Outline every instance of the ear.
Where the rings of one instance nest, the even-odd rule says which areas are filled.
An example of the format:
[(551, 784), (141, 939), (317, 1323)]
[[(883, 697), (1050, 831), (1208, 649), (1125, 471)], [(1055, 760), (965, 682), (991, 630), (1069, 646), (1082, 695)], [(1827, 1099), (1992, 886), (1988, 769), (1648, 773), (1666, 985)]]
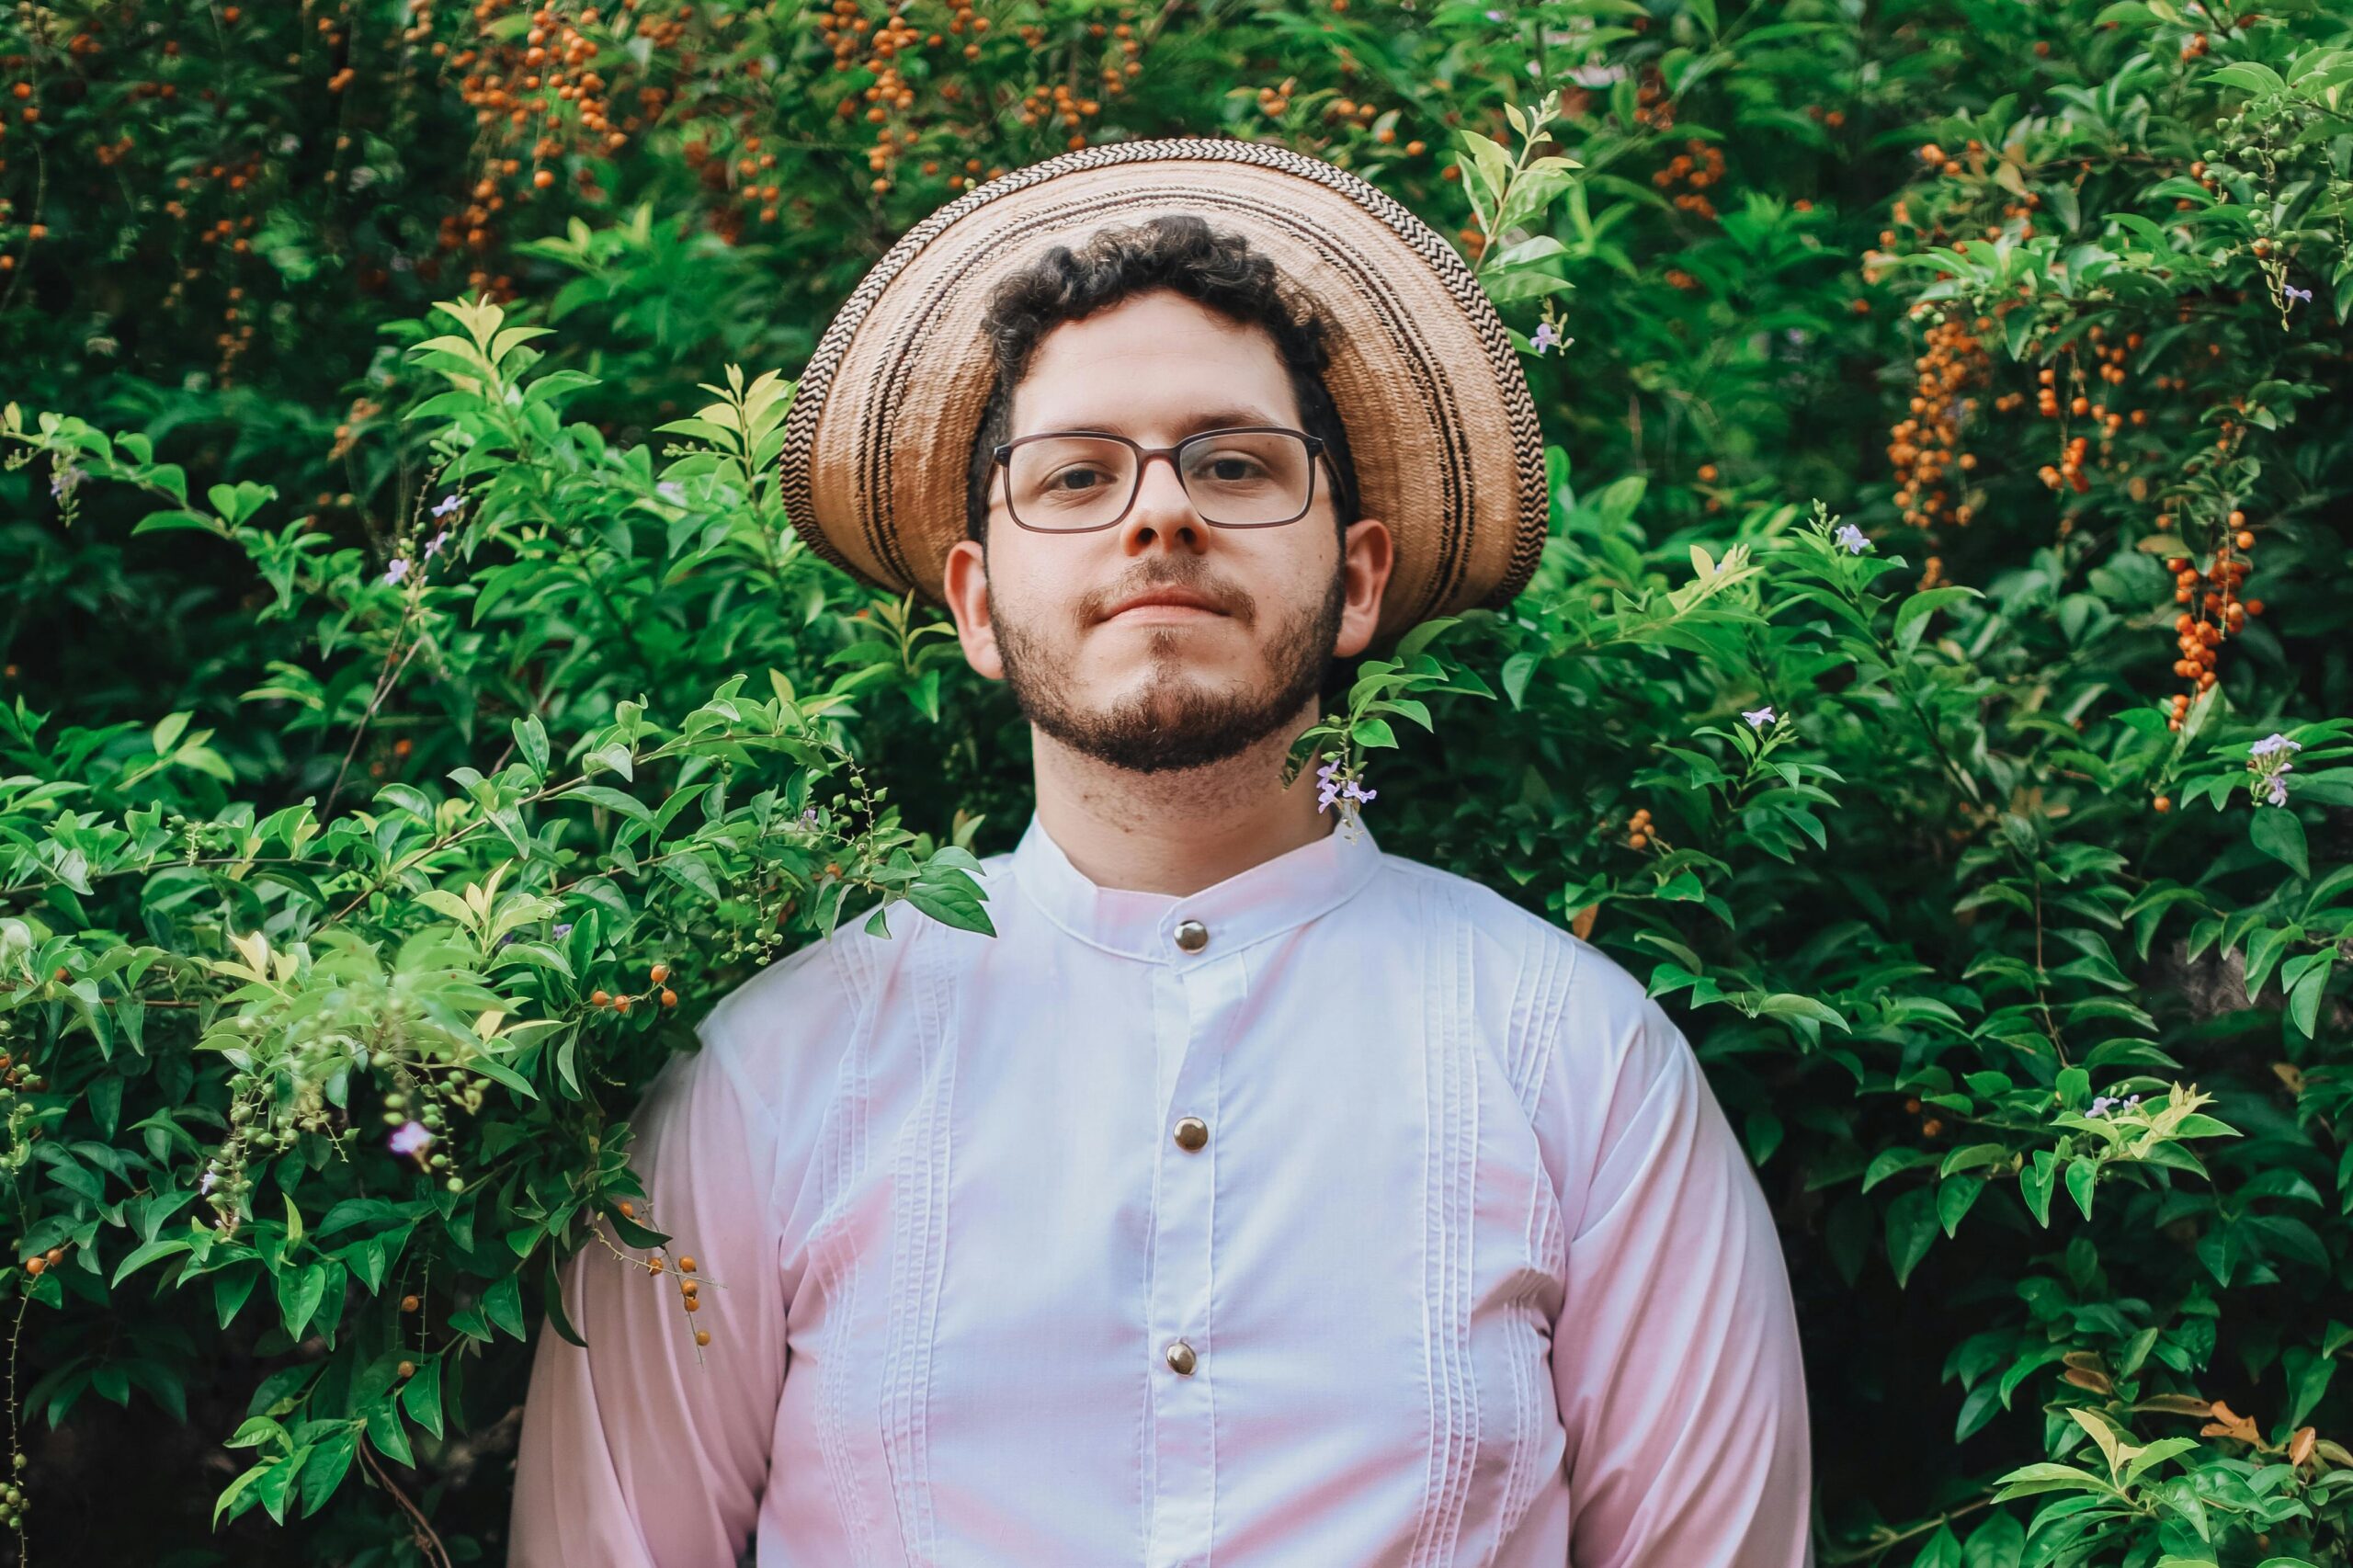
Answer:
[(1393, 537), (1382, 520), (1362, 517), (1348, 527), (1343, 544), (1343, 570), (1346, 583), (1343, 613), (1333, 651), (1336, 657), (1348, 658), (1365, 651), (1378, 629), (1385, 589), (1394, 566)]
[(1004, 668), (989, 611), (984, 547), (980, 543), (966, 538), (953, 545), (944, 562), (943, 592), (969, 665), (986, 679), (1003, 680)]

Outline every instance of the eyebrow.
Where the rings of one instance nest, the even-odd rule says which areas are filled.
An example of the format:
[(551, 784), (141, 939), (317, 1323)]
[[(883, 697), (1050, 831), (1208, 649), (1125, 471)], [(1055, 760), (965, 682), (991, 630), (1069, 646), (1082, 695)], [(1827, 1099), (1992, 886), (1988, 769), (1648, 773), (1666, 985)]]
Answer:
[[(1206, 430), (1234, 426), (1272, 426), (1288, 428), (1281, 420), (1263, 409), (1239, 405), (1230, 405), (1199, 412), (1182, 420), (1178, 426), (1180, 439)], [(1129, 433), (1100, 423), (1060, 427), (1072, 433), (1124, 436)]]

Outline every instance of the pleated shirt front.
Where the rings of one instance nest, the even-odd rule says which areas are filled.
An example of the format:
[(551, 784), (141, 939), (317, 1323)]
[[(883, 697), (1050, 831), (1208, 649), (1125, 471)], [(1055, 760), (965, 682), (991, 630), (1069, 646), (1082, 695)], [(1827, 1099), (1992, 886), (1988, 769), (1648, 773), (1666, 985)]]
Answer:
[(1788, 1278), (1763, 1192), (1687, 1043), (1631, 977), (1596, 949), (1478, 885), (1337, 831), (1188, 896), (1102, 889), (1077, 870), (1034, 817), (1016, 849), (983, 862), (994, 937), (961, 932), (898, 905), (884, 937), (849, 927), (780, 961), (722, 1002), (631, 1119), (651, 1220), (705, 1281), (690, 1317), (676, 1287), (593, 1244), (565, 1266), (565, 1299), (586, 1351), (542, 1329), (521, 1439), (511, 1562), (531, 1568), (1809, 1568), (1807, 1409)]

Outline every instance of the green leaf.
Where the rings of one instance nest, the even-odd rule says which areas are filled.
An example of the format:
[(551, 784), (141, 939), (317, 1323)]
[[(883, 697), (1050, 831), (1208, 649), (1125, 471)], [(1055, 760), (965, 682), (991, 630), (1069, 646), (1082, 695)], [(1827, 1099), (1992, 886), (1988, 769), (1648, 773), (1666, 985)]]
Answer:
[(1913, 595), (1903, 604), (1896, 616), (1893, 628), (1893, 640), (1899, 648), (1908, 650), (1915, 646), (1924, 631), (1927, 618), (1938, 610), (1960, 600), (1981, 596), (1976, 588), (1960, 585), (1949, 585), (1923, 590)]
[(2078, 1157), (2070, 1161), (2065, 1170), (2064, 1184), (2069, 1194), (2075, 1200), (2086, 1221), (2091, 1217), (2093, 1197), (2097, 1169), (2096, 1162), (2087, 1158)]
[(1900, 1288), (1930, 1248), (1938, 1225), (1936, 1196), (1930, 1188), (1914, 1187), (1898, 1196), (1889, 1208), (1885, 1221), (1886, 1242), (1891, 1266)]
[(439, 1357), (418, 1362), (415, 1373), (401, 1386), (400, 1406), (421, 1428), (438, 1440), (443, 1435), (442, 1393), (440, 1384), (442, 1363)]
[(2258, 850), (2285, 865), (2298, 876), (2309, 878), (2310, 870), (2305, 829), (2301, 820), (2287, 807), (2257, 806), (2251, 814), (2249, 838)]

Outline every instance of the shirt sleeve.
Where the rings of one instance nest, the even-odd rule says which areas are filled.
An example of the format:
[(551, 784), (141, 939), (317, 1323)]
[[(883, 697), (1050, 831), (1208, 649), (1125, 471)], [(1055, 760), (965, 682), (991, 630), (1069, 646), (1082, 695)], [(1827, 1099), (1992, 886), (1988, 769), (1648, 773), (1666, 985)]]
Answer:
[[(563, 1299), (585, 1350), (542, 1324), (520, 1433), (509, 1562), (518, 1568), (711, 1568), (736, 1563), (755, 1531), (786, 1369), (786, 1308), (775, 1199), (779, 1140), (767, 1112), (745, 1089), (725, 1038), (725, 1005), (702, 1027), (702, 1049), (673, 1059), (657, 1074), (633, 1117), (629, 1159), (649, 1194), (636, 1218), (672, 1238), (664, 1253), (674, 1266), (693, 1259), (700, 1306), (688, 1313), (676, 1274), (654, 1275), (593, 1239), (562, 1267)], [(634, 1260), (648, 1256), (601, 1226), (605, 1239)], [(698, 1348), (695, 1330), (710, 1332), (710, 1346)]]
[(1687, 1041), (1632, 978), (1593, 949), (1582, 950), (1571, 1018), (1591, 1047), (1566, 1049), (1564, 1094), (1582, 1101), (1583, 1147), (1599, 1150), (1579, 1199), (1566, 1204), (1566, 1290), (1552, 1340), (1552, 1369), (1563, 1427), (1572, 1516), (1571, 1568), (1813, 1568), (1809, 1420), (1794, 1304), (1774, 1222), (1759, 1182)]

